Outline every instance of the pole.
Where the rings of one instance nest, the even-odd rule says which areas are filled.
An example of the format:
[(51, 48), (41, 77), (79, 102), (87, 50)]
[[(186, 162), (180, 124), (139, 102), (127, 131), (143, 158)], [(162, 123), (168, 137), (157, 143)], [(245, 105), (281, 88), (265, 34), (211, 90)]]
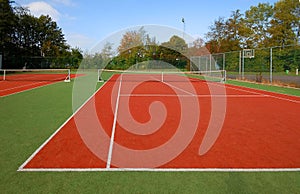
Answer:
[(273, 49), (271, 46), (270, 51), (270, 82), (272, 85), (272, 49)]
[(211, 71), (212, 63), (212, 55), (210, 53), (210, 67), (209, 71)]
[(242, 55), (240, 50), (239, 53), (239, 76), (241, 79), (241, 55)]
[(223, 70), (225, 70), (225, 53), (223, 53)]
[(207, 70), (208, 66), (208, 58), (209, 57), (205, 56), (206, 63), (205, 67), (205, 71), (209, 71)]
[(243, 49), (242, 56), (242, 79), (244, 79), (244, 57), (245, 59), (244, 55), (244, 51)]
[(0, 54), (0, 69), (2, 69), (2, 54)]
[(185, 20), (186, 19), (182, 18), (183, 28), (183, 35), (182, 37), (184, 40), (185, 36)]

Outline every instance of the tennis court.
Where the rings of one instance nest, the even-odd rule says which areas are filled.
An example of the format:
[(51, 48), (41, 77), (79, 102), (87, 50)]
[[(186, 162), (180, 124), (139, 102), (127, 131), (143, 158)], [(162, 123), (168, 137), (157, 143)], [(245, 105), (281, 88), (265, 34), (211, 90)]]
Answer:
[[(69, 82), (71, 78), (75, 78), (75, 74), (71, 74), (69, 69), (64, 69), (19, 69), (15, 70), (11, 69), (9, 70), (1, 70), (2, 75), (0, 75), (0, 97), (14, 94), (40, 87), (62, 81)], [(82, 76), (81, 74), (76, 76)]]
[(258, 90), (211, 81), (199, 80), (193, 77), (182, 77), (176, 74), (139, 74), (115, 74), (110, 78), (59, 128), (20, 166), (19, 171), (103, 171), (126, 170), (177, 171), (300, 171), (300, 146), (298, 141), (300, 137), (298, 115), (300, 115), (300, 98), (276, 93)]

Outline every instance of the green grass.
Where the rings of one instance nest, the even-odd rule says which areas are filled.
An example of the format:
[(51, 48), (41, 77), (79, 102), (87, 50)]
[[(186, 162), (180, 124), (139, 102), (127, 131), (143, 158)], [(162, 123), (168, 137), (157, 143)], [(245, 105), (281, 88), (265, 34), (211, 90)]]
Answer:
[[(72, 114), (72, 86), (73, 82), (70, 83), (58, 83), (13, 95), (0, 98), (0, 116), (1, 120), (0, 131), (0, 140), (1, 144), (0, 157), (0, 189), (1, 193), (300, 193), (300, 172), (228, 172), (17, 172), (18, 167)], [(88, 75), (78, 79), (90, 79)], [(87, 95), (80, 100), (82, 102), (89, 96)]]
[[(227, 79), (226, 83), (228, 84), (240, 86), (257, 89), (260, 90), (273, 92), (290, 95), (296, 96), (300, 96), (300, 89), (298, 88), (275, 86), (277, 85), (262, 84), (253, 82), (242, 81), (238, 80)], [(192, 75), (188, 75), (188, 77), (194, 78), (202, 80), (213, 81), (220, 81), (220, 78), (215, 77), (211, 77), (211, 79), (208, 75), (207, 77), (196, 75), (190, 74)]]
[(283, 87), (271, 85), (263, 84), (254, 83), (235, 80), (227, 80), (226, 83), (229, 84), (241, 86), (251, 88), (257, 89), (261, 90), (274, 92), (284, 94), (296, 96), (300, 96), (300, 89), (296, 88)]
[[(295, 72), (291, 72), (291, 70), (288, 74), (285, 72), (272, 72), (272, 75), (275, 76), (300, 76), (295, 74), (297, 73)], [(245, 75), (255, 75), (260, 74), (260, 72), (249, 71), (245, 71), (244, 74)], [(227, 71), (227, 74), (230, 75), (239, 75), (239, 72), (237, 71)], [(262, 73), (261, 71), (262, 75), (270, 75), (270, 72), (268, 71), (263, 71)]]

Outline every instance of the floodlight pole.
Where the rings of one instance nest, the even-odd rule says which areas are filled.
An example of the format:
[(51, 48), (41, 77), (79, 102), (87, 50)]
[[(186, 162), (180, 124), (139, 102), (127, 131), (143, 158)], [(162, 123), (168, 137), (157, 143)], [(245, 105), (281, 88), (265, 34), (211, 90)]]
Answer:
[(185, 36), (185, 20), (186, 19), (182, 18), (183, 28), (183, 37), (182, 37), (184, 40)]

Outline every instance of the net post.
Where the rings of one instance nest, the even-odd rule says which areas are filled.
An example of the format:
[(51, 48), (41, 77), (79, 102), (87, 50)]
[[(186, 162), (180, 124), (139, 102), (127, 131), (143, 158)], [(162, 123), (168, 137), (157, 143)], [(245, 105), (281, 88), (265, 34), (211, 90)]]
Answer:
[(98, 69), (97, 80), (97, 82), (104, 82), (104, 81), (101, 77), (101, 69)]
[(7, 80), (6, 79), (6, 70), (3, 70), (3, 81)]
[(221, 82), (224, 83), (226, 82), (226, 78), (227, 77), (226, 73), (227, 75), (226, 70), (223, 70), (223, 77)]
[(66, 83), (71, 81), (71, 76), (70, 69), (66, 69), (68, 70), (67, 76), (64, 81), (65, 83), (66, 81)]

